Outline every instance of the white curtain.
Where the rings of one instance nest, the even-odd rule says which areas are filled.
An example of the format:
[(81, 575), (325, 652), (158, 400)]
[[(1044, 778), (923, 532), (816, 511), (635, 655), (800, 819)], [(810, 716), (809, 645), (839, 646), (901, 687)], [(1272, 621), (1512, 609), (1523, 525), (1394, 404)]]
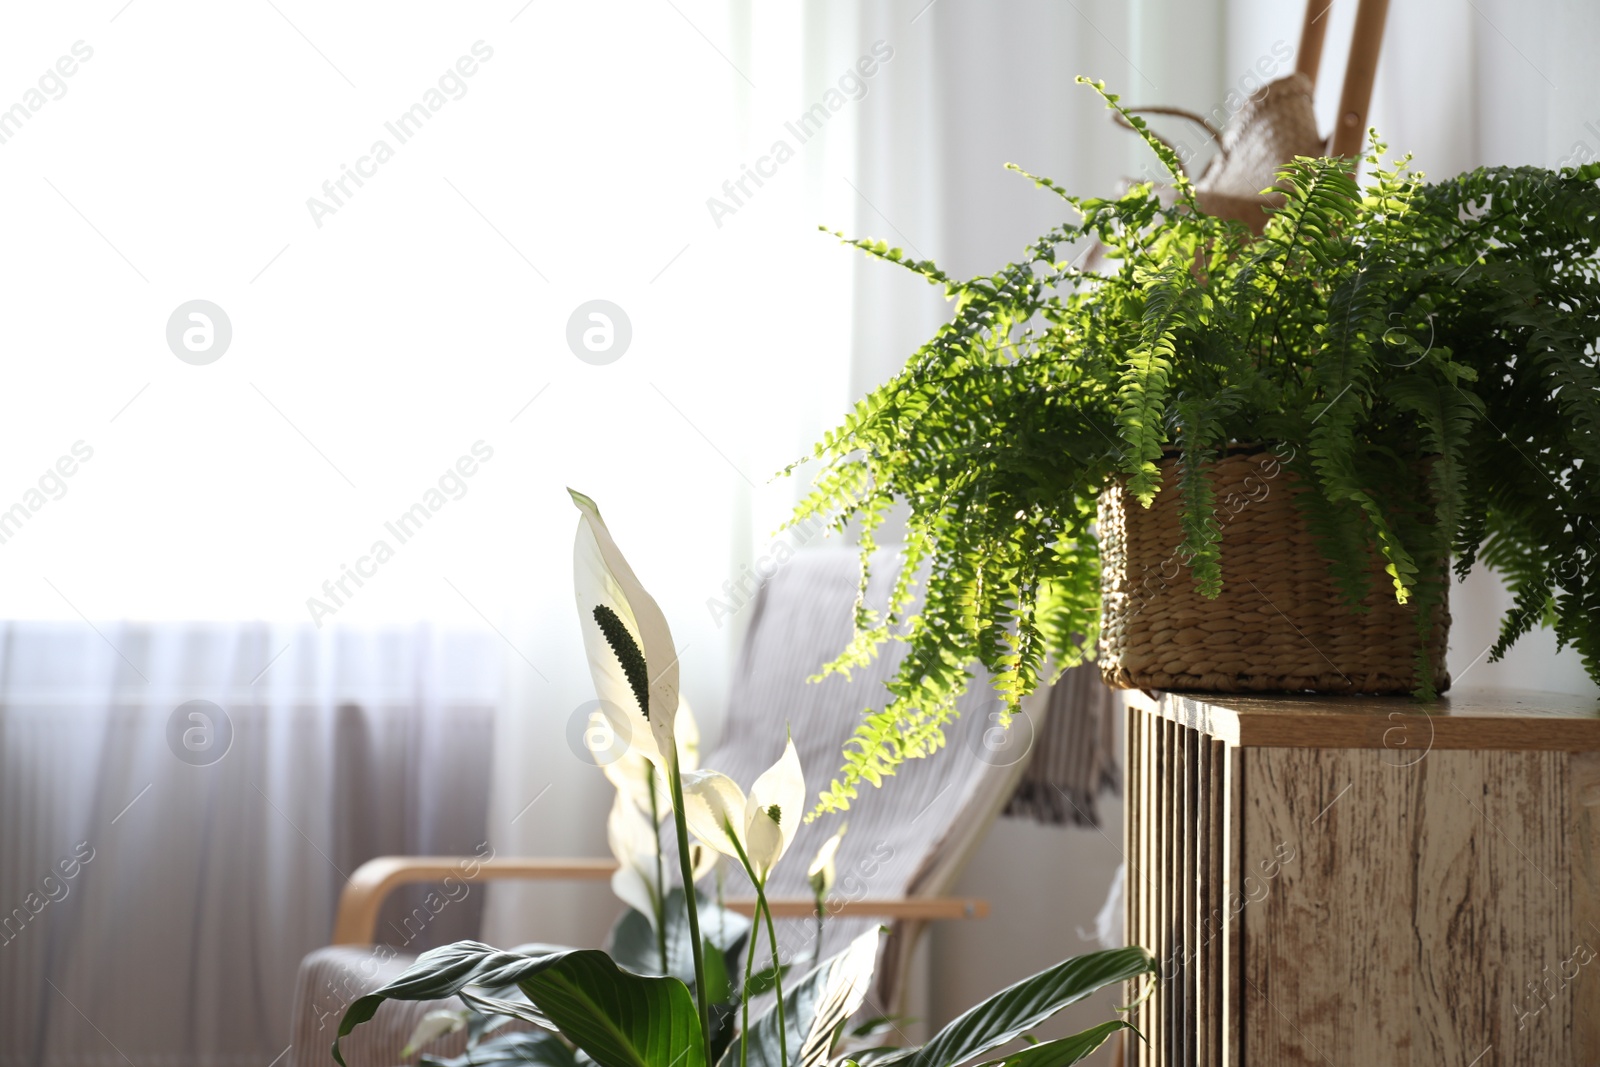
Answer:
[[(471, 853), (483, 846), (487, 796), (480, 772), (489, 754), (500, 650), (478, 634), (415, 628), (374, 629), (361, 633), (259, 625), (13, 624), (0, 629), (0, 903), (0, 1063), (267, 1064), (287, 1043), (291, 988), (301, 955), (327, 942), (338, 893), (351, 870), (376, 854)], [(423, 921), (396, 902), (379, 937), (414, 950), (475, 933), (482, 895), (461, 897)]]

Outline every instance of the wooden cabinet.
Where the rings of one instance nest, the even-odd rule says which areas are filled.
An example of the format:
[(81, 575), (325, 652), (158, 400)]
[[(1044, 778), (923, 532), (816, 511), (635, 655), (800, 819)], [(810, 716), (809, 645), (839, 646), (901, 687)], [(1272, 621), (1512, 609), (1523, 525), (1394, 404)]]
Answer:
[(1600, 709), (1593, 700), (1552, 694), (1468, 691), (1426, 706), (1406, 699), (1130, 693), (1127, 723), (1128, 936), (1162, 961), (1162, 980), (1132, 1018), (1150, 1044), (1129, 1037), (1127, 1064), (1250, 1067), (1308, 1064), (1376, 1066), (1600, 1065)]

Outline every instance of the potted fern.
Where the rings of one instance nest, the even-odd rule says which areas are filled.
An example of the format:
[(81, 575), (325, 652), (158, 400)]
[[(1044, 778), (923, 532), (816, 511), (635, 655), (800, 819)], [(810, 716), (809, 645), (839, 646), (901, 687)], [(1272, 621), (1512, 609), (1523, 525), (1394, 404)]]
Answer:
[[(1145, 182), (1110, 200), (1072, 197), (1046, 178), (1024, 175), (1063, 198), (1078, 217), (1048, 231), (999, 272), (961, 280), (878, 241), (846, 240), (943, 288), (955, 311), (895, 378), (866, 396), (814, 449), (822, 468), (792, 521), (856, 523), (865, 564), (878, 526), (894, 507), (905, 514), (904, 565), (884, 610), (858, 609), (856, 637), (830, 669), (847, 669), (893, 638), (909, 645), (885, 707), (868, 711), (824, 807), (845, 807), (861, 780), (876, 782), (902, 759), (932, 751), (975, 664), (989, 672), (1010, 710), (1050, 665), (1060, 669), (1096, 655), (1112, 685), (1222, 690), (1411, 691), (1426, 699), (1449, 684), (1443, 669), (1450, 567), (1462, 577), (1480, 560), (1503, 575), (1514, 594), (1493, 657), (1537, 624), (1550, 625), (1600, 682), (1600, 489), (1588, 474), (1600, 461), (1600, 187), (1600, 164), (1571, 169), (1483, 168), (1429, 185), (1373, 137), (1361, 185), (1348, 160), (1299, 158), (1281, 172), (1282, 201), (1262, 234), (1200, 212), (1177, 157), (1097, 83), (1089, 83), (1139, 132), (1171, 173), (1170, 197)], [(1074, 266), (1067, 249), (1092, 240), (1101, 244), (1108, 269), (1095, 274)]]

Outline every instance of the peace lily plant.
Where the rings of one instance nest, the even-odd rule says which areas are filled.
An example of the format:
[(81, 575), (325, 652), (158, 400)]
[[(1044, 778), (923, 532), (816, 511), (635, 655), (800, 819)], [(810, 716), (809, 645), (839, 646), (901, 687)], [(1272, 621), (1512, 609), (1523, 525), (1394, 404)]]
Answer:
[[(666, 617), (631, 569), (590, 498), (571, 493), (580, 513), (574, 556), (576, 598), (585, 647), (600, 706), (595, 723), (628, 747), (604, 768), (617, 791), (607, 822), (607, 838), (620, 865), (611, 885), (627, 909), (612, 931), (609, 951), (533, 945), (506, 952), (469, 940), (426, 952), (398, 979), (351, 1004), (339, 1026), (340, 1041), (388, 1000), (431, 1001), (457, 996), (462, 1008), (431, 1011), (420, 1021), (404, 1056), (451, 1032), (467, 1031), (467, 1053), (447, 1061), (424, 1054), (422, 1063), (455, 1066), (521, 1063), (553, 1067), (777, 1067), (1069, 1067), (1129, 1024), (1119, 1017), (1067, 1038), (1030, 1045), (1003, 1057), (981, 1058), (1019, 1038), (1066, 1006), (1105, 987), (1156, 973), (1153, 958), (1136, 946), (1072, 958), (1001, 991), (960, 1016), (922, 1046), (875, 1046), (872, 1039), (893, 1026), (881, 1018), (850, 1028), (871, 983), (882, 930), (873, 928), (826, 961), (820, 958), (821, 930), (844, 826), (824, 843), (807, 870), (817, 907), (818, 935), (810, 955), (783, 959), (766, 893), (768, 881), (793, 841), (807, 802), (803, 771), (791, 738), (776, 763), (745, 789), (724, 773), (697, 768), (698, 731), (679, 691), (678, 657)], [(757, 896), (753, 922), (726, 910), (719, 899), (702, 896), (696, 887), (724, 856), (738, 861)], [(679, 885), (668, 885), (661, 825), (671, 815)], [(755, 971), (756, 945), (764, 923), (771, 957), (766, 969)], [(774, 1004), (751, 1020), (752, 1002), (770, 990)], [(496, 1033), (513, 1020), (532, 1028)], [(336, 1039), (332, 1057), (345, 1063)]]

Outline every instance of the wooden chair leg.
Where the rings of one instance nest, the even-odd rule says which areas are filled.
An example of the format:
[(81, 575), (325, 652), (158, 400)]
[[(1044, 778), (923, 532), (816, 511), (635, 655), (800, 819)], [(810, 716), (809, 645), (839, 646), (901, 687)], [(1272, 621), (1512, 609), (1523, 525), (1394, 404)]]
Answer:
[(1388, 8), (1388, 0), (1362, 0), (1358, 8), (1337, 118), (1330, 142), (1330, 156), (1356, 157), (1360, 154), (1368, 125), (1368, 115)]
[(1316, 83), (1323, 51), (1329, 12), (1333, 0), (1308, 0), (1296, 61), (1296, 70), (1306, 76), (1314, 88)]

